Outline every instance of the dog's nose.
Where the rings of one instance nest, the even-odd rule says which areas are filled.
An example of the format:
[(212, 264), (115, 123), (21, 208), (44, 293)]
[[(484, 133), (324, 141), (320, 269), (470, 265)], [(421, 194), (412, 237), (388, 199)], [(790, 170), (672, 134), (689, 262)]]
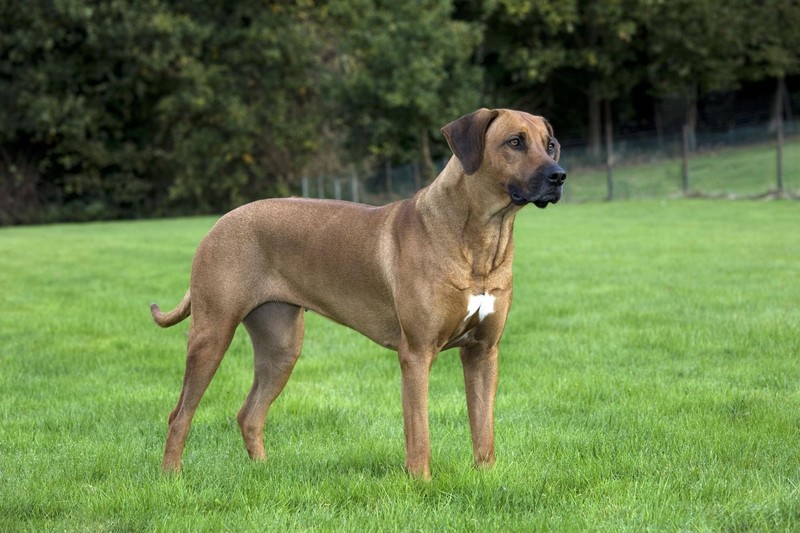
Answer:
[(563, 184), (566, 179), (566, 173), (562, 167), (555, 165), (549, 169), (548, 180), (554, 185), (559, 185)]

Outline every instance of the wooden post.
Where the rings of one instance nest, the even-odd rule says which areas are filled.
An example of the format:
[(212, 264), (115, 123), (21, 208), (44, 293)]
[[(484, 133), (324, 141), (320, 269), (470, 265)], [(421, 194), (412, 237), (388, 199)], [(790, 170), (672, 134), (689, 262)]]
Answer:
[(690, 132), (690, 124), (684, 124), (682, 130), (682, 182), (681, 187), (684, 195), (688, 194), (689, 180), (688, 158), (689, 156)]
[(776, 167), (777, 191), (780, 195), (784, 191), (783, 178), (782, 152), (784, 141), (783, 105), (784, 83), (784, 79), (782, 76), (778, 78), (778, 85), (776, 95), (775, 113), (776, 135)]
[(613, 176), (613, 126), (610, 99), (605, 99), (605, 124), (606, 158), (607, 184), (607, 195), (606, 200), (609, 201), (613, 200), (614, 195)]
[(358, 178), (355, 171), (352, 171), (350, 177), (351, 199), (354, 202), (359, 202), (359, 185)]
[(317, 179), (318, 193), (318, 198), (325, 198), (324, 182), (324, 178), (320, 175)]

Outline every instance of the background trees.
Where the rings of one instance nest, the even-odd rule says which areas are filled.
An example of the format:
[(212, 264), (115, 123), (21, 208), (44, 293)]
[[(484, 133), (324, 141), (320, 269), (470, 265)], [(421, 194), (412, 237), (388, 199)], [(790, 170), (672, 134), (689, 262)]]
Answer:
[(442, 124), (481, 105), (517, 107), (553, 117), (562, 139), (587, 138), (590, 153), (599, 154), (604, 133), (634, 125), (664, 130), (671, 127), (659, 102), (682, 102), (681, 122), (696, 128), (698, 103), (705, 95), (769, 81), (774, 92), (773, 123), (780, 128), (800, 67), (800, 1), (734, 2), (722, 9), (712, 0), (558, 0), (423, 0), (292, 0), (207, 0), (27, 0), (0, 0), (0, 224), (57, 220), (78, 220), (221, 211), (256, 197), (288, 193), (303, 174), (341, 172), (347, 165), (416, 163), (419, 184), (433, 177), (433, 160), (447, 152), (437, 130)]
[(435, 176), (431, 152), (431, 133), (454, 118), (479, 105), (482, 84), (481, 71), (471, 60), (482, 36), (480, 28), (474, 23), (452, 19), (452, 3), (435, 0), (401, 0), (393, 2), (374, 2), (370, 0), (332, 0), (329, 5), (332, 17), (340, 31), (338, 68), (335, 82), (343, 128), (348, 130), (348, 148), (354, 159), (377, 156), (394, 161), (421, 160), (426, 180)]
[[(113, 0), (93, 2), (71, 0), (26, 2), (26, 9), (4, 0), (0, 49), (0, 137), (3, 192), (0, 206), (5, 222), (40, 218), (90, 219), (99, 216), (146, 216), (170, 211), (187, 212), (221, 210), (252, 197), (280, 191), (280, 185), (292, 180), (315, 147), (307, 144), (318, 124), (316, 76), (319, 53), (313, 34), (312, 3), (265, 4), (257, 1), (225, 2), (213, 0), (206, 2)], [(58, 214), (47, 213), (49, 207), (58, 208)]]
[[(511, 76), (513, 91), (521, 93), (517, 100), (520, 104), (541, 104), (532, 98), (537, 86), (558, 83), (571, 84), (583, 102), (573, 113), (577, 115), (574, 121), (584, 127), (590, 151), (599, 158), (602, 138), (601, 116), (603, 105), (628, 92), (642, 77), (637, 55), (640, 51), (635, 44), (639, 38), (642, 6), (636, 0), (527, 0), (523, 1), (501, 0), (492, 15), (492, 27), (496, 34), (490, 41), (495, 44), (498, 60)], [(551, 101), (552, 107), (562, 107), (563, 103)]]
[[(749, 10), (744, 7), (750, 2), (742, 2), (730, 9), (720, 9), (719, 3), (709, 0), (678, 0), (668, 3), (655, 2), (643, 11), (643, 20), (646, 30), (647, 79), (658, 97), (678, 96), (684, 101), (685, 115), (684, 122), (689, 132), (689, 142), (692, 147), (696, 144), (695, 133), (697, 122), (697, 102), (699, 97), (713, 91), (722, 91), (735, 88), (741, 78), (741, 69), (746, 59), (744, 47)], [(763, 27), (758, 31), (769, 31)]]

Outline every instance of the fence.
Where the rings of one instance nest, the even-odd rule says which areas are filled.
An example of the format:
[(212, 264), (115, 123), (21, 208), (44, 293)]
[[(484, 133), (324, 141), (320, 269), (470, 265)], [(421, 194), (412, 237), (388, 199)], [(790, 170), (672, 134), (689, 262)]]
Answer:
[[(614, 139), (613, 150), (609, 158), (602, 162), (582, 143), (565, 143), (562, 147), (562, 161), (569, 174), (565, 195), (565, 201), (591, 201), (636, 198), (659, 198), (682, 195), (737, 198), (772, 195), (795, 197), (800, 189), (800, 128), (796, 122), (786, 123), (781, 140), (769, 122), (722, 131), (701, 131), (694, 136), (695, 147), (691, 149), (687, 131), (660, 136), (622, 135)], [(600, 157), (607, 158), (607, 151)]]
[[(684, 195), (733, 198), (778, 195), (795, 198), (800, 197), (800, 129), (797, 124), (787, 125), (781, 156), (781, 192), (779, 193), (777, 142), (766, 124), (757, 127), (722, 133), (698, 133), (697, 148), (682, 156), (684, 143), (682, 135), (676, 134), (655, 138), (621, 136), (615, 140), (610, 169), (586, 148), (586, 144), (570, 143), (562, 146), (562, 164), (569, 175), (564, 192), (564, 202), (579, 202), (644, 198), (666, 198)], [(340, 199), (378, 204), (413, 195), (417, 188), (412, 165), (392, 166), (389, 177), (385, 168), (358, 176), (354, 172), (345, 178), (303, 178), (302, 196)], [(446, 160), (436, 161), (438, 169), (444, 168)]]
[[(563, 200), (577, 202), (635, 198), (661, 198), (673, 196), (756, 197), (769, 195), (796, 198), (800, 196), (800, 123), (793, 119), (793, 107), (800, 108), (800, 94), (789, 99), (780, 120), (770, 119), (773, 104), (767, 96), (755, 103), (727, 113), (714, 113), (698, 121), (696, 131), (673, 126), (672, 131), (660, 134), (651, 129), (607, 134), (600, 151), (590, 150), (585, 139), (562, 140), (561, 164), (569, 174)], [(421, 185), (419, 165), (414, 163), (398, 166), (382, 165), (357, 177), (355, 172), (346, 178), (320, 179), (303, 179), (303, 195), (361, 201), (377, 204), (412, 195)], [(446, 160), (435, 162), (439, 170), (445, 166)]]

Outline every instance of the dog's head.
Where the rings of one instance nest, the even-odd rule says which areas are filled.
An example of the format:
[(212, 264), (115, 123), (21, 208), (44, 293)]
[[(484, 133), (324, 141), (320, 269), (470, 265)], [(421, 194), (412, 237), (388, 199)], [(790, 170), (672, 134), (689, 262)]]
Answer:
[(467, 176), (479, 173), (481, 177), (491, 180), (497, 187), (496, 191), (506, 195), (509, 201), (521, 206), (531, 202), (541, 209), (560, 200), (567, 173), (557, 163), (560, 156), (560, 146), (548, 121), (541, 117), (518, 111), (503, 109), (495, 110), (481, 109), (445, 125), (442, 131), (451, 149), (462, 165)]

